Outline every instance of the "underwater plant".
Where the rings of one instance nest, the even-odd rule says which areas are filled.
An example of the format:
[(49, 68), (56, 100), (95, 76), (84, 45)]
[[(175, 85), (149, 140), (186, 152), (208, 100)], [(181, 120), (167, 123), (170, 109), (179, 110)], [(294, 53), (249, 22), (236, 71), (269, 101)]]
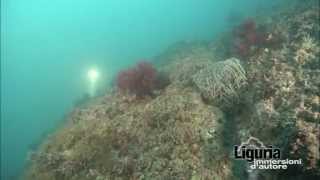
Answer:
[(156, 87), (157, 77), (157, 72), (155, 68), (153, 67), (151, 63), (146, 62), (142, 62), (138, 63), (135, 67), (124, 70), (118, 73), (117, 78), (117, 87), (120, 92), (126, 92), (132, 94), (134, 94), (140, 97), (147, 95), (150, 95), (155, 88)]
[(245, 71), (241, 65), (239, 60), (235, 58), (231, 58), (224, 61), (218, 62), (206, 67), (206, 68), (201, 69), (198, 73), (193, 76), (193, 81), (199, 89), (205, 98), (212, 100), (224, 101), (228, 104), (232, 98), (237, 98), (238, 94), (237, 90), (241, 87), (246, 83), (246, 76)]

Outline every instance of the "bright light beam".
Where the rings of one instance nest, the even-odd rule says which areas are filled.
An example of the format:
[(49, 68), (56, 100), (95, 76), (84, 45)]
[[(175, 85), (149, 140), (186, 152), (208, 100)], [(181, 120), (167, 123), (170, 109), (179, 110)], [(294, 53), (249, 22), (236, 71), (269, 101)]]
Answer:
[(97, 87), (97, 83), (96, 83), (99, 77), (99, 73), (97, 69), (96, 68), (92, 68), (88, 70), (87, 75), (87, 76), (89, 80), (89, 93), (90, 97), (94, 97), (96, 95)]

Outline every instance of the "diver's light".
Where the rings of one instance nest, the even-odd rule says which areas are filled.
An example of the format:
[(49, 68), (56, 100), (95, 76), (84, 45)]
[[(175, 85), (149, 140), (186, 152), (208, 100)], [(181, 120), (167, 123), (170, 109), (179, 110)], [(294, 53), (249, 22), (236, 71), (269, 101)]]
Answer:
[(96, 81), (99, 76), (99, 74), (97, 70), (98, 69), (92, 68), (91, 70), (90, 68), (87, 74), (88, 77), (90, 81), (94, 82), (95, 81)]
[(96, 68), (92, 68), (88, 70), (87, 75), (89, 81), (89, 85), (88, 90), (90, 92), (88, 92), (91, 97), (94, 97), (96, 95), (97, 87), (97, 82), (99, 77), (99, 73), (97, 69)]

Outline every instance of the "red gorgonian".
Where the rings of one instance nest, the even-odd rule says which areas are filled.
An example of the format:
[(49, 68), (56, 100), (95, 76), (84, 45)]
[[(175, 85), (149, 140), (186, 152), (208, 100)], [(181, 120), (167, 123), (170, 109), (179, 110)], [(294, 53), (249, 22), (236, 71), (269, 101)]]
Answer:
[(142, 97), (140, 96), (150, 95), (156, 86), (157, 76), (157, 72), (155, 68), (153, 67), (151, 63), (145, 62), (143, 61), (139, 63), (136, 66), (122, 71), (118, 73), (117, 78), (117, 82), (116, 80), (118, 90), (122, 92), (126, 92), (137, 95), (137, 96)]

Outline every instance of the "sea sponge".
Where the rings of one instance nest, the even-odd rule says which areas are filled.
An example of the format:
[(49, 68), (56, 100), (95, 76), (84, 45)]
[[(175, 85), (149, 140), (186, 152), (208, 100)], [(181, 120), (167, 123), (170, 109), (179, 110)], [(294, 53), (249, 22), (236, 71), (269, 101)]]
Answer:
[(218, 62), (208, 66), (202, 69), (197, 73), (193, 77), (193, 81), (199, 89), (204, 97), (207, 99), (220, 102), (223, 101), (229, 104), (233, 98), (239, 97), (237, 91), (240, 87), (246, 83), (246, 79), (245, 71), (241, 65), (239, 60), (235, 58), (231, 58), (224, 61)]

